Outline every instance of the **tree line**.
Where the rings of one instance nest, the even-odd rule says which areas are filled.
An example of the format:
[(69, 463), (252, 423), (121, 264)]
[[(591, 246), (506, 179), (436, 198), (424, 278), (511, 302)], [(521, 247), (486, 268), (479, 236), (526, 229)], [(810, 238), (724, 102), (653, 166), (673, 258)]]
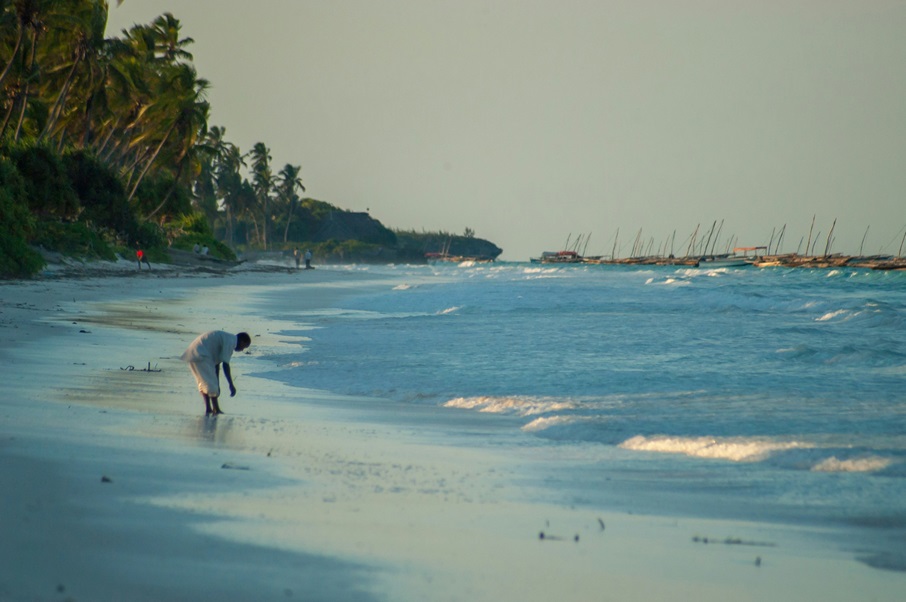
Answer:
[(270, 250), (292, 240), (305, 240), (304, 216), (336, 208), (315, 200), (299, 198), (304, 189), (300, 166), (288, 164), (276, 170), (268, 147), (261, 141), (245, 153), (227, 139), (225, 128), (210, 124), (209, 82), (197, 74), (190, 49), (194, 39), (183, 35), (180, 21), (168, 12), (146, 25), (136, 24), (118, 36), (106, 37), (109, 4), (105, 0), (0, 0), (0, 219), (0, 239), (10, 238), (0, 245), (0, 274), (14, 274), (16, 261), (24, 273), (35, 271), (25, 243), (51, 243), (61, 228), (118, 248), (139, 245), (155, 247), (217, 235), (229, 246), (221, 245), (220, 252), (227, 255), (231, 245)]

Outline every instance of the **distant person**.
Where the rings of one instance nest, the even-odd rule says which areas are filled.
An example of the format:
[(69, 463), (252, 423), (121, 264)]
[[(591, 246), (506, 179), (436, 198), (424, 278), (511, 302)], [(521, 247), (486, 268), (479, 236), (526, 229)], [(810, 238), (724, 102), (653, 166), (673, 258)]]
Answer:
[(206, 256), (208, 255), (209, 251), (209, 249), (207, 245), (206, 245), (202, 247), (201, 251), (201, 255)]
[(297, 270), (300, 266), (301, 256), (300, 252), (298, 248), (294, 248), (293, 251), (293, 255), (295, 263)]
[(311, 249), (307, 249), (304, 256), (305, 265), (305, 269), (313, 269), (311, 265), (312, 255)]
[(141, 271), (143, 262), (147, 266), (150, 271), (151, 267), (146, 255), (142, 249), (137, 249), (136, 254), (139, 272)]
[(199, 244), (197, 243), (195, 243), (193, 250), (195, 254), (199, 254), (201, 252), (201, 248)]
[(197, 382), (199, 390), (205, 402), (206, 415), (217, 415), (223, 413), (218, 402), (220, 394), (219, 376), (221, 363), (229, 386), (231, 398), (236, 395), (236, 389), (232, 379), (229, 361), (234, 351), (242, 351), (248, 348), (252, 342), (248, 333), (242, 332), (235, 335), (224, 331), (211, 331), (198, 336), (180, 358), (187, 363)]

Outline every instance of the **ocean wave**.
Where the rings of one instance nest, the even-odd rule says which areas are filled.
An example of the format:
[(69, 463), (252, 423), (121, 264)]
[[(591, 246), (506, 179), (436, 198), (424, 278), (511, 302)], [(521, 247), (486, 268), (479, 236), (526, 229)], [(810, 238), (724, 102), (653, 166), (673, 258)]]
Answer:
[(644, 451), (685, 455), (692, 457), (729, 460), (736, 462), (756, 462), (764, 460), (774, 452), (813, 447), (809, 444), (796, 441), (783, 442), (764, 438), (734, 438), (657, 436), (649, 437), (638, 435), (619, 444), (619, 448), (635, 451)]
[(571, 416), (555, 415), (536, 418), (522, 427), (522, 430), (526, 432), (534, 432), (543, 431), (551, 428), (571, 425), (589, 419), (577, 416)]
[(839, 459), (834, 455), (819, 462), (810, 469), (814, 472), (874, 472), (886, 469), (897, 461), (893, 460), (895, 459), (878, 456), (872, 456), (848, 459)]
[(646, 279), (646, 284), (651, 284), (665, 286), (687, 286), (692, 285), (690, 281), (686, 279), (670, 277), (667, 277), (657, 281), (654, 277)]
[(459, 306), (453, 306), (448, 308), (447, 308), (436, 312), (436, 315), (446, 315), (454, 313), (458, 311), (463, 307)]
[(852, 317), (853, 313), (851, 310), (839, 309), (834, 311), (828, 312), (819, 317), (814, 320), (818, 322), (823, 322), (833, 320), (841, 317), (847, 318)]
[(411, 285), (403, 283), (393, 287), (392, 290), (408, 290), (414, 287)]
[(467, 398), (461, 397), (450, 400), (443, 404), (443, 407), (476, 410), (487, 413), (510, 414), (521, 416), (530, 416), (572, 409), (576, 406), (573, 402), (555, 398), (535, 397), (522, 397), (518, 396), (508, 397), (481, 396)]

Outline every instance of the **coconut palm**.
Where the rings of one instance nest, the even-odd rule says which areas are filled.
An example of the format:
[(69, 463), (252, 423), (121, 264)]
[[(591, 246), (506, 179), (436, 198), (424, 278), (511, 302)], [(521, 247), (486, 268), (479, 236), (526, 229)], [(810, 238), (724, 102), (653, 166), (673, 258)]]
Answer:
[(270, 196), (274, 186), (274, 179), (270, 165), (271, 158), (270, 151), (263, 142), (257, 142), (250, 153), (251, 163), (252, 183), (262, 215), (261, 241), (266, 251), (268, 247), (268, 226), (270, 219)]
[(15, 81), (7, 85), (7, 98), (8, 106), (0, 133), (1, 138), (12, 120), (16, 118), (16, 124), (12, 140), (18, 140), (25, 118), (32, 83), (37, 79), (37, 65), (36, 61), (38, 44), (41, 35), (45, 29), (45, 20), (52, 6), (51, 0), (16, 0), (13, 5), (18, 23), (18, 33), (15, 45), (16, 52), (12, 55), (3, 73), (3, 80), (15, 72)]
[(286, 222), (284, 230), (284, 243), (288, 241), (288, 233), (292, 217), (298, 200), (297, 189), (304, 192), (305, 188), (299, 175), (301, 170), (301, 166), (295, 166), (287, 164), (279, 171), (276, 191), (278, 199), (284, 204), (287, 210), (286, 217)]
[[(81, 80), (76, 96), (83, 105), (92, 90), (103, 86), (102, 71), (102, 60), (106, 41), (104, 37), (108, 11), (107, 3), (102, 0), (73, 0), (71, 4), (71, 13), (59, 18), (60, 25), (49, 32), (49, 45), (55, 56), (62, 59), (55, 65), (48, 65), (44, 71), (52, 91), (56, 91), (56, 97), (51, 108), (45, 125), (39, 137), (43, 139), (56, 129), (65, 111), (73, 83), (78, 75)], [(55, 76), (65, 72), (65, 77), (60, 84)], [(73, 111), (76, 117), (82, 116), (83, 111)], [(62, 147), (63, 135), (60, 139)]]
[[(203, 98), (209, 85), (207, 80), (197, 78), (195, 69), (191, 65), (180, 63), (172, 69), (172, 77), (165, 79), (154, 112), (160, 116), (155, 122), (158, 126), (165, 127), (163, 134), (153, 151), (143, 160), (144, 166), (135, 180), (127, 199), (132, 200), (141, 182), (172, 138), (169, 156), (177, 168), (176, 178), (178, 182), (195, 156), (193, 150), (198, 140), (205, 133), (210, 106)], [(134, 144), (142, 144), (155, 138), (161, 131), (157, 129), (151, 129), (143, 136), (139, 136), (134, 140)], [(162, 208), (166, 200), (148, 214), (145, 219), (152, 217)]]
[(229, 244), (233, 245), (234, 221), (242, 212), (241, 192), (244, 180), (240, 174), (240, 169), (245, 166), (244, 157), (239, 148), (231, 143), (226, 143), (223, 154), (216, 161), (215, 174), (218, 194), (223, 200), (224, 210), (226, 215), (227, 237)]
[(195, 41), (191, 38), (180, 38), (181, 23), (171, 13), (167, 12), (155, 19), (147, 30), (149, 34), (155, 57), (166, 64), (173, 64), (186, 61), (193, 62), (193, 55), (184, 48)]

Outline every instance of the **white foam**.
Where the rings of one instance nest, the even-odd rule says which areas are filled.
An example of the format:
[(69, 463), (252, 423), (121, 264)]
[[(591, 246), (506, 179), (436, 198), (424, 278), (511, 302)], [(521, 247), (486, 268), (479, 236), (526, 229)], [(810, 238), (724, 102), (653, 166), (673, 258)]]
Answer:
[(508, 397), (480, 396), (478, 397), (458, 398), (447, 401), (443, 406), (449, 408), (472, 409), (487, 413), (514, 414), (520, 416), (529, 416), (571, 409), (576, 405), (571, 402), (553, 398), (527, 397)]
[(839, 317), (848, 315), (850, 313), (849, 310), (841, 309), (826, 313), (820, 317), (814, 320), (819, 322), (832, 320)]
[(703, 437), (681, 437), (659, 436), (647, 437), (639, 435), (625, 441), (618, 446), (627, 450), (656, 452), (686, 455), (692, 457), (729, 460), (736, 462), (755, 462), (763, 460), (773, 452), (801, 448), (811, 448), (811, 445), (798, 442), (784, 442), (761, 438), (725, 438)]
[(552, 427), (573, 424), (579, 421), (580, 418), (572, 416), (559, 416), (541, 417), (535, 419), (522, 427), (522, 430), (528, 432), (536, 432), (545, 430)]
[(400, 284), (396, 286), (391, 290), (408, 290), (412, 288), (412, 286), (408, 284)]
[(872, 472), (884, 469), (894, 463), (894, 459), (877, 456), (873, 456), (844, 460), (840, 460), (834, 456), (820, 462), (811, 468), (812, 472)]
[(667, 277), (660, 281), (656, 281), (655, 277), (651, 277), (646, 280), (646, 285), (650, 285), (673, 286), (688, 286), (692, 283), (688, 280), (682, 279), (681, 278)]
[(453, 313), (461, 309), (461, 306), (452, 306), (454, 307), (447, 308), (443, 310), (438, 311), (436, 315), (445, 315)]

